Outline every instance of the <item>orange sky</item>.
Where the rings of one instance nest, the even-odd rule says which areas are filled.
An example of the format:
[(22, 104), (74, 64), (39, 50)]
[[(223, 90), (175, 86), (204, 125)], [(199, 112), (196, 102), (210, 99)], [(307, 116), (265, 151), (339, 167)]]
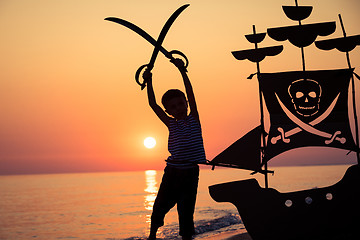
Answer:
[[(186, 3), (191, 4), (178, 18), (167, 35), (163, 45), (167, 50), (178, 49), (185, 53), (190, 60), (189, 73), (197, 99), (207, 156), (209, 160), (259, 123), (258, 86), (256, 79), (246, 80), (247, 76), (257, 70), (254, 63), (238, 61), (231, 55), (231, 51), (252, 48), (243, 35), (251, 33), (253, 23), (260, 33), (268, 28), (295, 24), (283, 14), (281, 5), (294, 5), (294, 0), (256, 0), (248, 1), (228, 0), (224, 1), (206, 0), (173, 1), (163, 0), (142, 1), (138, 0), (87, 1), (6, 0), (0, 2), (0, 29), (1, 33), (0, 58), (0, 174), (23, 173), (104, 171), (161, 169), (167, 156), (167, 130), (148, 107), (146, 95), (134, 81), (134, 74), (139, 66), (148, 62), (153, 50), (152, 46), (138, 35), (119, 25), (102, 20), (110, 16), (120, 17), (136, 24), (156, 38), (165, 22), (174, 10)], [(299, 0), (299, 5), (314, 5), (313, 14), (303, 23), (313, 23), (319, 21), (337, 21), (337, 29), (333, 36), (338, 38), (342, 35), (337, 15), (341, 13), (348, 35), (360, 34), (359, 2), (355, 0), (331, 0), (323, 1)], [(155, 90), (158, 100), (168, 88), (183, 88), (179, 73), (163, 55), (159, 54), (153, 73)], [(260, 64), (263, 72), (301, 70), (300, 50), (284, 42), (284, 53), (276, 57), (266, 59)], [(305, 51), (308, 69), (337, 68), (347, 67), (344, 55), (336, 52), (319, 52), (311, 45)], [(158, 143), (154, 150), (143, 147), (143, 139), (152, 135)], [(356, 48), (351, 54), (352, 66), (360, 67), (360, 48)], [(260, 46), (279, 45), (268, 38)], [(330, 156), (344, 156), (344, 151), (336, 150)], [(354, 162), (354, 155), (349, 155), (347, 161)], [(359, 94), (360, 84), (357, 80), (357, 90)], [(280, 155), (278, 162), (285, 162)], [(298, 153), (292, 153), (295, 160)], [(339, 159), (329, 159), (335, 163)]]

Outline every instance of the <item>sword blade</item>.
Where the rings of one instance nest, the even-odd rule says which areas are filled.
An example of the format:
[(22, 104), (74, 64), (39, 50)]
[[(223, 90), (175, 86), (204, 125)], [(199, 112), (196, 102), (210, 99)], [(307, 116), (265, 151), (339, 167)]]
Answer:
[(317, 124), (321, 122), (326, 118), (327, 118), (334, 108), (336, 104), (340, 94), (340, 92), (335, 98), (326, 111), (321, 115), (317, 118), (310, 122), (310, 126), (311, 124), (312, 126)]
[(171, 26), (176, 19), (181, 13), (183, 11), (189, 6), (189, 4), (185, 4), (176, 10), (170, 17), (167, 21), (162, 29), (156, 42), (155, 47), (149, 62), (147, 70), (152, 70), (153, 67), (159, 51), (167, 33), (169, 30)]
[(321, 131), (308, 124), (304, 122), (299, 119), (288, 110), (281, 101), (276, 93), (275, 94), (275, 95), (281, 107), (287, 116), (297, 125), (302, 129), (306, 131), (315, 135), (321, 136), (327, 138), (331, 138), (332, 136), (331, 134)]
[[(334, 108), (336, 104), (339, 97), (340, 93), (339, 93), (332, 102), (329, 107), (325, 112), (315, 119), (309, 122), (310, 125), (312, 126), (316, 125), (321, 122), (328, 117)], [(301, 131), (301, 128), (297, 127), (293, 129), (288, 131), (289, 132), (285, 132), (285, 137), (288, 137), (297, 133)], [(280, 101), (279, 98), (278, 100)]]
[[(108, 17), (103, 20), (105, 20), (110, 21), (116, 23), (117, 23), (126, 27), (138, 34), (154, 46), (156, 46), (156, 40), (152, 37), (146, 32), (142, 29), (134, 24), (123, 19), (118, 18), (114, 17)], [(160, 52), (162, 52), (167, 58), (171, 59), (173, 58), (172, 56), (164, 47), (160, 46)]]

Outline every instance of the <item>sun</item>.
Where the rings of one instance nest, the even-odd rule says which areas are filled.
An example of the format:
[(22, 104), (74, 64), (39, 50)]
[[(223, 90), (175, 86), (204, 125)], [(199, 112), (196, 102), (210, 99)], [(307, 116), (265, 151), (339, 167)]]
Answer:
[(156, 140), (152, 137), (148, 137), (144, 139), (144, 146), (149, 149), (154, 148), (156, 145)]

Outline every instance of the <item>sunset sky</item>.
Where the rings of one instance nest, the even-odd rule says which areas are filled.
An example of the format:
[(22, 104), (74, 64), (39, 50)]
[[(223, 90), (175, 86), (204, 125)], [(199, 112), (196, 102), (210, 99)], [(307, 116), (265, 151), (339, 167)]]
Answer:
[[(3, 0), (0, 4), (0, 29), (1, 33), (0, 56), (0, 174), (106, 171), (161, 169), (168, 155), (167, 148), (168, 131), (148, 106), (146, 92), (140, 90), (134, 79), (134, 75), (139, 66), (148, 63), (154, 47), (138, 35), (125, 27), (103, 20), (111, 16), (125, 19), (139, 26), (156, 39), (166, 20), (177, 8), (186, 3), (191, 4), (178, 18), (166, 36), (163, 46), (169, 51), (175, 49), (182, 51), (190, 61), (188, 69), (195, 93), (203, 129), (204, 142), (207, 158), (211, 159), (244, 134), (260, 123), (258, 88), (257, 79), (247, 80), (247, 76), (257, 70), (255, 64), (247, 61), (238, 61), (232, 56), (231, 51), (254, 48), (243, 36), (252, 32), (252, 25), (256, 25), (257, 32), (264, 32), (267, 28), (297, 24), (286, 17), (282, 10), (281, 5), (295, 5), (294, 0), (253, 0), (249, 1), (229, 0), (150, 0), (89, 0), (85, 1), (67, 0)], [(360, 34), (359, 0), (298, 0), (299, 5), (314, 5), (312, 15), (302, 23), (312, 23), (324, 21), (337, 21), (337, 28), (332, 37), (341, 37), (342, 33), (338, 18), (341, 13), (348, 36)], [(285, 49), (281, 55), (265, 59), (261, 64), (262, 72), (301, 70), (300, 50), (287, 43), (278, 43), (267, 37), (260, 47), (283, 44)], [(153, 70), (154, 87), (158, 102), (165, 91), (170, 88), (183, 89), (181, 78), (176, 68), (160, 52)], [(345, 55), (336, 51), (318, 51), (313, 45), (304, 49), (308, 70), (347, 68)], [(346, 150), (316, 150), (320, 163), (340, 163), (342, 158), (347, 163), (355, 163), (355, 154), (346, 155)], [(314, 152), (310, 149), (306, 154), (298, 151), (289, 153), (293, 165), (307, 163)], [(360, 47), (350, 53), (353, 68), (360, 68)], [(154, 137), (158, 144), (149, 150), (143, 144), (144, 139), (149, 136)], [(360, 83), (356, 81), (358, 104), (360, 101)], [(273, 162), (286, 163), (282, 155)]]

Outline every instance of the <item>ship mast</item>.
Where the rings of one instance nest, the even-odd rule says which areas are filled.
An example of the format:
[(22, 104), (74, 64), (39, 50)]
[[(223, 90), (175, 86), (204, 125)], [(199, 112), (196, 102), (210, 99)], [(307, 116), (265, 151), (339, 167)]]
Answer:
[[(264, 120), (264, 114), (263, 105), (262, 94), (261, 90), (259, 85), (259, 93), (260, 111), (261, 119), (260, 117), (261, 139), (262, 142), (261, 147), (261, 163), (264, 155), (264, 150), (266, 147), (265, 133)], [(267, 161), (264, 165), (264, 169), (265, 171), (264, 175), (265, 179), (265, 187), (268, 188), (268, 174), (267, 169), (268, 171)], [(256, 64), (257, 68), (257, 74), (260, 74), (260, 64), (257, 60)], [(253, 34), (256, 35), (256, 29), (254, 24), (253, 27)], [(258, 42), (254, 42), (256, 51), (258, 48)]]
[[(259, 48), (258, 44), (263, 41), (266, 36), (266, 33), (256, 33), (255, 25), (253, 25), (253, 33), (245, 36), (247, 40), (255, 45), (255, 49), (242, 50), (238, 51), (233, 51), (232, 53), (234, 57), (238, 60), (248, 60), (256, 63), (257, 71), (255, 74), (251, 74), (248, 78), (251, 79), (255, 75), (260, 75), (260, 62), (267, 56), (275, 56), (281, 53), (283, 49), (283, 45), (267, 47)], [(267, 161), (263, 162), (265, 147), (266, 149), (266, 137), (264, 119), (263, 94), (259, 84), (259, 93), (260, 113), (261, 117), (260, 118), (260, 136), (261, 140), (260, 149), (261, 159), (261, 163), (264, 167), (263, 173), (265, 177), (265, 187), (268, 188), (268, 173), (273, 171), (268, 171)]]
[[(352, 97), (353, 111), (354, 116), (355, 128), (355, 139), (357, 148), (359, 148), (359, 130), (357, 116), (356, 105), (355, 88), (355, 84), (354, 77), (355, 76), (351, 75)], [(341, 14), (338, 14), (341, 26), (343, 33), (344, 38), (348, 37), (347, 36), (342, 19)], [(353, 69), (352, 68), (350, 60), (349, 51), (345, 51), (347, 62), (349, 69)], [(358, 151), (356, 152), (357, 160), (358, 164), (360, 164), (360, 154)]]
[[(339, 19), (343, 34), (343, 37), (339, 38), (325, 40), (314, 42), (318, 49), (329, 51), (335, 48), (341, 52), (344, 52), (346, 55), (347, 64), (349, 69), (352, 71), (352, 65), (351, 67), (350, 57), (349, 53), (357, 46), (360, 45), (360, 35), (347, 36), (341, 15), (339, 13)], [(360, 164), (359, 147), (359, 129), (357, 117), (356, 103), (355, 88), (355, 82), (354, 78), (355, 72), (351, 76), (352, 96), (352, 100), (353, 116), (355, 124), (355, 144), (357, 148), (356, 152), (357, 160), (358, 164)]]
[[(304, 47), (301, 47), (302, 64), (303, 70), (304, 71), (306, 70), (305, 65), (305, 58)], [(298, 3), (297, 0), (295, 0), (295, 4), (297, 8), (298, 7)], [(299, 22), (299, 26), (302, 26), (301, 20), (297, 21)]]

